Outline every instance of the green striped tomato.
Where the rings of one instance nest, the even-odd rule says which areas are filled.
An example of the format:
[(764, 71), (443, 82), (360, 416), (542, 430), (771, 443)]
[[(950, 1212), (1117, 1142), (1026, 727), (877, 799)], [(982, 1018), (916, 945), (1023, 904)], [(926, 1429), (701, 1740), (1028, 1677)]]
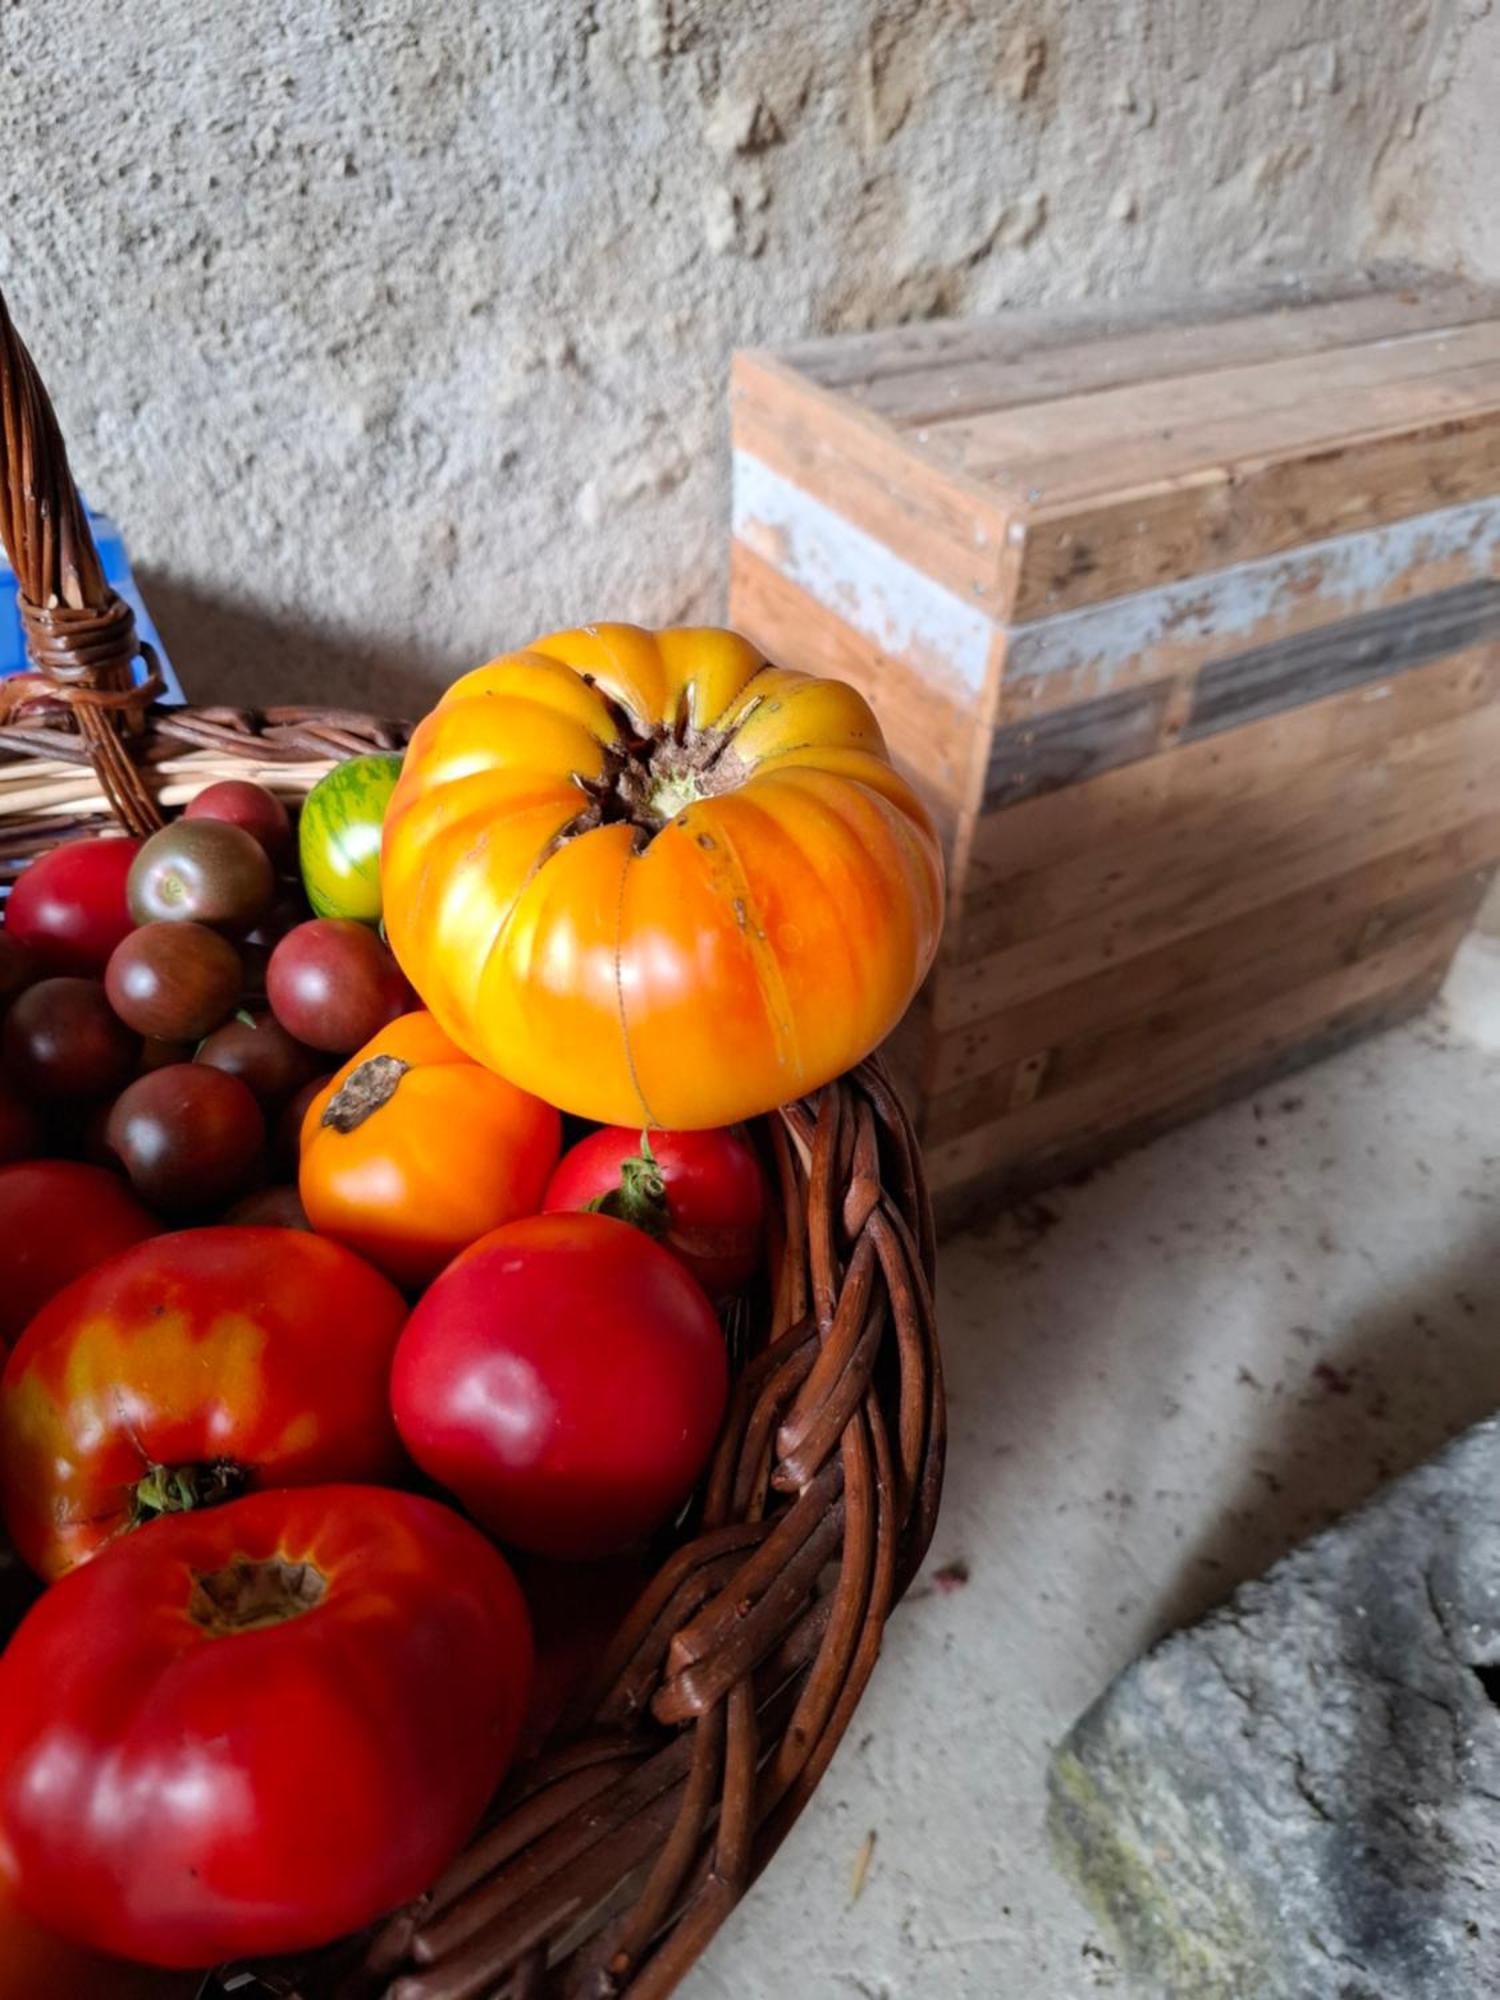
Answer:
[(301, 813), (298, 833), (301, 873), (308, 898), (316, 915), (377, 923), (382, 915), (380, 868), (381, 833), (387, 806), (402, 768), (402, 758), (394, 754), (368, 754), (342, 762), (321, 779), (308, 796)]

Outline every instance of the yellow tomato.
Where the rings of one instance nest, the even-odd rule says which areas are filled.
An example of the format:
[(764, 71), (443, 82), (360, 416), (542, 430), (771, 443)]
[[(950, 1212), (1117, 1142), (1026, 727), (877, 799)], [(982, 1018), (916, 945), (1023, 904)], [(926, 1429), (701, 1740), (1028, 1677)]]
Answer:
[(937, 948), (944, 892), (940, 849), (925, 808), (893, 767), (870, 707), (847, 685), (774, 666), (730, 631), (599, 625), (552, 636), (461, 678), (416, 732), (386, 818), (382, 868), (387, 931), (400, 964), (439, 1023), (465, 1052), (553, 1104), (600, 1122), (690, 1129), (727, 1124), (796, 1098), (849, 1068), (882, 1040), (908, 1005)]

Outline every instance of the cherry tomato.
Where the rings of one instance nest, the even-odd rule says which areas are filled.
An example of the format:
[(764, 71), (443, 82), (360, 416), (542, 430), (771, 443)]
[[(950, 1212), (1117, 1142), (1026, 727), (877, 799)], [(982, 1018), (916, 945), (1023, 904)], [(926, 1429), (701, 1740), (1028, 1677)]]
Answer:
[(291, 819), (284, 803), (265, 787), (250, 780), (226, 779), (204, 788), (183, 810), (183, 819), (215, 818), (243, 829), (261, 845), (274, 867), (281, 868), (291, 861), (294, 841)]
[(240, 1078), (266, 1106), (278, 1105), (318, 1075), (325, 1059), (293, 1038), (270, 1013), (245, 1014), (227, 1022), (203, 1041), (195, 1060)]
[(0, 1243), (3, 1247), (4, 1271), (0, 1289), (0, 1343), (14, 1342), (41, 1308), (76, 1278), (160, 1230), (160, 1226), (115, 1175), (99, 1167), (70, 1161), (32, 1161), (0, 1169)]
[(392, 1375), (392, 1400), (399, 1430), (413, 1458), (498, 1538), (534, 1552), (577, 1560), (615, 1553), (664, 1524), (689, 1495), (712, 1450), (727, 1398), (728, 1365), (720, 1328), (707, 1296), (676, 1259), (638, 1230), (598, 1214), (555, 1214), (516, 1221), (493, 1231), (448, 1265), (418, 1302), (398, 1347)]
[(14, 883), (6, 907), (6, 931), (12, 939), (32, 947), (50, 972), (100, 974), (114, 948), (133, 926), (126, 896), (126, 881), (141, 841), (106, 837), (64, 843), (30, 863)]
[(0, 1050), (11, 1079), (26, 1095), (47, 1100), (79, 1100), (102, 1096), (121, 1086), (135, 1071), (141, 1052), (141, 1038), (121, 1021), (111, 1007), (100, 981), (72, 975), (48, 978), (26, 989), (9, 1009), (0, 1032)]
[(760, 1163), (747, 1141), (732, 1128), (677, 1133), (606, 1127), (586, 1137), (567, 1153), (551, 1179), (543, 1203), (544, 1212), (591, 1209), (633, 1224), (669, 1248), (715, 1299), (741, 1290), (759, 1266), (762, 1257), (765, 1220), (765, 1183)]
[(143, 844), (129, 871), (128, 904), (137, 923), (186, 920), (248, 933), (270, 909), (275, 893), (275, 873), (261, 843), (242, 827), (217, 818), (180, 819), (157, 831)]
[(73, 1945), (29, 1916), (17, 1903), (12, 1886), (0, 1880), (0, 2000), (192, 2000), (200, 1983), (196, 1975), (166, 1975), (160, 1970), (130, 1964)]
[(282, 1184), (265, 1187), (242, 1197), (224, 1214), (223, 1221), (227, 1224), (241, 1226), (257, 1225), (311, 1231), (312, 1227), (295, 1186)]
[(18, 1095), (0, 1074), (0, 1166), (33, 1158), (43, 1149), (44, 1137), (41, 1121), (34, 1108)]
[(420, 1285), (440, 1271), (454, 1255), (505, 1221), (536, 1212), (560, 1146), (560, 1118), (556, 1110), (464, 1057), (425, 1011), (403, 1016), (378, 1033), (309, 1105), (302, 1131), (299, 1188), (313, 1227), (358, 1251), (401, 1285)]
[(44, 975), (44, 963), (34, 947), (23, 942), (7, 930), (0, 930), (0, 1015), (4, 1012), (18, 995)]
[(417, 1007), (416, 998), (386, 945), (364, 924), (351, 919), (314, 919), (288, 932), (276, 946), (267, 969), (267, 995), (274, 1013), (290, 1034), (314, 1049), (347, 1056), (360, 1048), (391, 1021)]
[(105, 990), (115, 1013), (142, 1036), (196, 1042), (223, 1023), (234, 1008), (241, 991), (242, 966), (234, 946), (220, 934), (199, 923), (152, 922), (137, 929), (117, 946), (106, 967)]
[(181, 1515), (119, 1545), (42, 1596), (0, 1659), (0, 1842), (12, 1859), (18, 1889), (33, 1914), (81, 1944), (170, 1968), (307, 1949), (363, 1927), (417, 1894), (456, 1857), (510, 1761), (526, 1699), (532, 1655), (524, 1600), (505, 1562), (462, 1518), (424, 1497), (338, 1484), (310, 1491), (260, 1493), (212, 1513)]
[(303, 804), (297, 830), (301, 873), (309, 901), (318, 916), (356, 919), (373, 924), (381, 919), (380, 854), (384, 816), (401, 771), (402, 758), (397, 754), (371, 753), (339, 763), (318, 782)]
[(104, 1144), (117, 1159), (140, 1197), (162, 1213), (177, 1216), (205, 1213), (243, 1192), (259, 1163), (266, 1136), (265, 1119), (251, 1090), (238, 1078), (209, 1066), (181, 1062), (142, 1074), (122, 1092), (107, 1115)]
[(148, 1239), (76, 1281), (33, 1318), (0, 1376), (0, 1503), (17, 1553), (49, 1580), (87, 1559), (120, 1532), (165, 1513), (232, 1498), (250, 1486), (306, 1485), (340, 1479), (387, 1480), (404, 1467), (388, 1404), (387, 1377), (406, 1306), (389, 1282), (340, 1245), (296, 1230), (215, 1226)]

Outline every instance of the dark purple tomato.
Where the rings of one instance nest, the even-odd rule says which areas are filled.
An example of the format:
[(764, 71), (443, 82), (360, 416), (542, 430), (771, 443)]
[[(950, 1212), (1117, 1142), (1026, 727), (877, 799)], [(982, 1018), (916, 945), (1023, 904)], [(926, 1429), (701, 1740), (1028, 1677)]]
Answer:
[(251, 780), (229, 779), (208, 786), (184, 808), (183, 819), (210, 818), (237, 826), (256, 838), (277, 870), (292, 862), (294, 839), (292, 823), (284, 803), (265, 787)]
[(311, 1225), (304, 1210), (297, 1187), (288, 1184), (265, 1187), (242, 1197), (225, 1213), (223, 1219), (226, 1224), (241, 1226), (263, 1226), (300, 1229), (311, 1232)]
[(128, 888), (129, 907), (137, 922), (192, 921), (243, 933), (251, 930), (271, 906), (275, 888), (274, 871), (262, 845), (241, 827), (213, 818), (179, 819), (146, 840), (130, 869)]
[(179, 1216), (217, 1210), (245, 1189), (255, 1174), (265, 1137), (264, 1119), (254, 1096), (242, 1081), (210, 1066), (191, 1063), (167, 1067), (136, 1079), (117, 1099), (109, 1115), (105, 1138), (140, 1197), (161, 1213)]
[(0, 930), (0, 1016), (4, 1013), (19, 994), (42, 977), (45, 969), (41, 959), (35, 948), (12, 936), (8, 930)]
[(145, 1037), (194, 1042), (224, 1023), (239, 999), (243, 973), (238, 953), (226, 938), (201, 923), (156, 921), (142, 926), (117, 945), (105, 972), (105, 988), (109, 1001), (120, 1018)]
[(5, 1067), (14, 1083), (27, 1095), (48, 1100), (77, 1100), (104, 1096), (117, 1089), (132, 1075), (140, 1058), (141, 1038), (115, 1015), (100, 981), (74, 976), (60, 976), (43, 980), (23, 991), (6, 1015), (0, 1040)]
[(16, 1093), (4, 1077), (0, 1075), (0, 1167), (37, 1157), (44, 1144), (43, 1128), (35, 1109)]
[(198, 1050), (196, 1060), (241, 1078), (263, 1104), (279, 1104), (319, 1074), (324, 1058), (293, 1038), (272, 1014), (237, 1016), (209, 1035)]
[(388, 1022), (420, 1005), (388, 948), (369, 926), (353, 919), (314, 919), (289, 932), (275, 948), (267, 973), (267, 993), (273, 1011), (290, 1034), (316, 1050), (346, 1055), (360, 1048)]
[(142, 842), (103, 837), (67, 842), (32, 861), (16, 879), (6, 906), (6, 934), (14, 941), (32, 947), (49, 973), (100, 974), (114, 947), (133, 926), (126, 893), (127, 878)]

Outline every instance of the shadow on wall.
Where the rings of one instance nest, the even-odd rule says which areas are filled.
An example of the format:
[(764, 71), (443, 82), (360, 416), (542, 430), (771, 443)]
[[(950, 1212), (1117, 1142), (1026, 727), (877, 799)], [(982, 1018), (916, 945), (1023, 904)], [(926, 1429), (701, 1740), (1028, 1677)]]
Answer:
[(435, 649), (398, 648), (375, 637), (318, 625), (316, 618), (279, 617), (255, 605), (203, 592), (160, 571), (141, 567), (138, 582), (190, 701), (256, 707), (293, 703), (355, 708), (381, 716), (413, 718), (422, 715), (463, 667)]

